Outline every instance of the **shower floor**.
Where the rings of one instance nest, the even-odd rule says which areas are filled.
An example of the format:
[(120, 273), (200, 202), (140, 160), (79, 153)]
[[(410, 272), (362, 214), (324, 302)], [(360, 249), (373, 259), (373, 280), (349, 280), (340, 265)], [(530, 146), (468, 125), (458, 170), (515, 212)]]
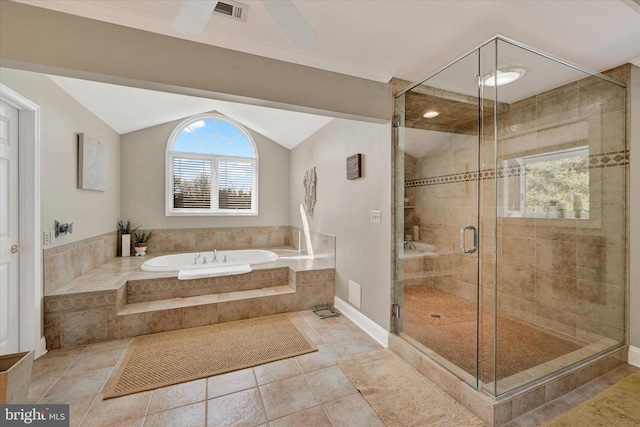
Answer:
[[(470, 374), (476, 376), (476, 352), (480, 350), (480, 377), (483, 382), (494, 381), (494, 365), (493, 314), (488, 309), (482, 313), (480, 345), (475, 341), (478, 331), (476, 303), (439, 290), (423, 286), (411, 286), (404, 289), (404, 333)], [(575, 351), (587, 345), (575, 340), (564, 339), (532, 324), (519, 320), (504, 314), (498, 314), (497, 327), (497, 379), (501, 380)]]

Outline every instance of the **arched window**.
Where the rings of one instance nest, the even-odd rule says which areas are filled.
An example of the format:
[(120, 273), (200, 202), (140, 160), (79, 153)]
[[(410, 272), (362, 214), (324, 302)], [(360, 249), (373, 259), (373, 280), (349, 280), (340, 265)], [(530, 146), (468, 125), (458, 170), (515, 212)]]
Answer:
[(168, 141), (166, 153), (166, 215), (189, 215), (193, 216), (212, 215), (258, 215), (258, 159), (256, 146), (249, 133), (239, 124), (225, 117), (214, 114), (205, 114), (192, 117), (179, 124), (172, 133)]

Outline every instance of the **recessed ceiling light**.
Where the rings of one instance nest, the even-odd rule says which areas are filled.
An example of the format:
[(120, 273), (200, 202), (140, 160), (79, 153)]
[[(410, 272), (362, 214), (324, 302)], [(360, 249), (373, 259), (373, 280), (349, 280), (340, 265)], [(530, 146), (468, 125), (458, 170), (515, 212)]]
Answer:
[(483, 77), (483, 84), (490, 87), (497, 86), (501, 86), (515, 81), (523, 77), (526, 72), (524, 68), (516, 67), (510, 67), (497, 70), (496, 73), (490, 73)]
[(423, 117), (428, 118), (433, 118), (439, 115), (439, 113), (438, 111), (430, 110), (423, 114)]

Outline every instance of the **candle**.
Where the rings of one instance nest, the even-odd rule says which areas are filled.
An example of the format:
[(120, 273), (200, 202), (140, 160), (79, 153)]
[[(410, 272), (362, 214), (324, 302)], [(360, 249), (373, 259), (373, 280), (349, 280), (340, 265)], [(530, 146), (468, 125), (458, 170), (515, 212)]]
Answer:
[(566, 214), (566, 203), (564, 202), (559, 202), (557, 206), (558, 210), (558, 217), (561, 218), (565, 218)]
[(581, 193), (573, 193), (573, 206), (574, 210), (577, 210), (582, 209), (582, 197), (583, 197)]

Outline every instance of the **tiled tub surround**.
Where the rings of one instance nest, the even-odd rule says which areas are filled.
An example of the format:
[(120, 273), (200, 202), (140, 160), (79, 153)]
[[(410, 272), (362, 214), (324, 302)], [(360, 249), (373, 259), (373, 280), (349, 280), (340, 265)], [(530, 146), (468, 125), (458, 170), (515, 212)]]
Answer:
[(282, 247), (295, 246), (290, 241), (292, 226), (258, 226), (256, 227), (231, 227), (184, 229), (154, 229), (152, 238), (149, 243), (147, 253), (151, 254), (181, 252), (201, 252), (216, 250), (254, 249), (272, 247)]
[(102, 265), (116, 258), (116, 254), (118, 235), (115, 231), (76, 242), (55, 247), (44, 249), (43, 263), (44, 267), (44, 295), (50, 294), (77, 278)]
[(170, 330), (199, 326), (279, 313), (308, 309), (319, 304), (333, 304), (335, 292), (335, 270), (321, 260), (299, 259), (299, 251), (294, 249), (278, 248), (273, 249), (281, 258), (273, 263), (253, 266), (253, 271), (247, 274), (183, 281), (176, 280), (177, 273), (144, 273), (139, 267), (147, 257), (118, 258), (95, 269), (44, 297), (44, 314), (45, 334), (48, 349), (58, 349)]
[[(261, 227), (240, 227), (181, 229), (154, 229), (147, 253), (152, 254), (182, 252), (199, 252), (217, 250), (248, 249), (295, 246), (298, 240), (290, 237), (296, 235), (298, 229), (288, 226), (265, 226)], [(44, 294), (48, 295), (94, 269), (116, 258), (118, 243), (118, 234), (116, 231), (98, 236), (44, 250)]]

